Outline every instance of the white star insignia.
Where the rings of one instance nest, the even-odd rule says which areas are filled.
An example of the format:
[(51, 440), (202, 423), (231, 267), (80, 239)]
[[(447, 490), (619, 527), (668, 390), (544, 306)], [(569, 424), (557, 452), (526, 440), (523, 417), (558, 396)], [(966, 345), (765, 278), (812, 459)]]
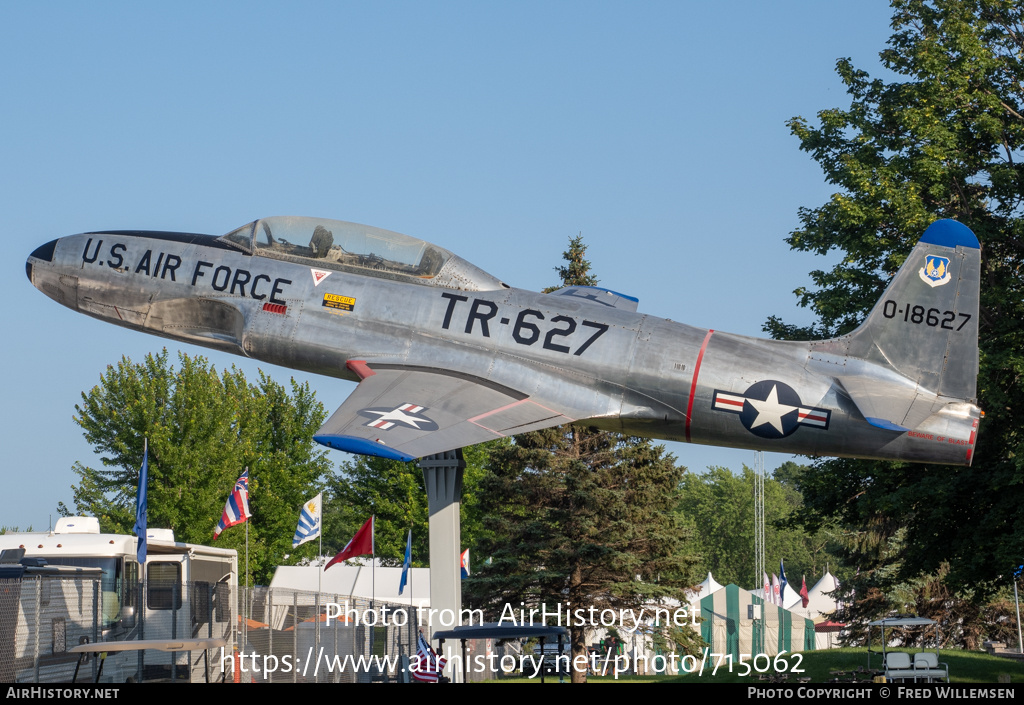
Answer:
[(768, 423), (781, 434), (785, 432), (781, 417), (799, 408), (795, 406), (780, 404), (778, 400), (777, 386), (773, 386), (765, 401), (747, 397), (747, 400), (759, 414), (749, 428), (754, 428)]
[(389, 411), (384, 411), (368, 409), (363, 412), (376, 415), (380, 418), (374, 424), (385, 422), (404, 424), (416, 429), (421, 429), (420, 423), (430, 423), (430, 421), (421, 417), (412, 416), (407, 414), (400, 408)]

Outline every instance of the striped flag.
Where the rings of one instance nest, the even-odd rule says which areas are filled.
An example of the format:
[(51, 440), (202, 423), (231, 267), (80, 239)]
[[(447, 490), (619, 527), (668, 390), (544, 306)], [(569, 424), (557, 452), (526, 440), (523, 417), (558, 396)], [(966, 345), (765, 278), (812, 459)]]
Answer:
[(415, 680), (421, 682), (437, 683), (442, 672), (447, 662), (445, 658), (438, 655), (420, 633), (418, 637), (417, 653), (410, 665), (410, 673)]
[(304, 504), (300, 513), (298, 525), (293, 538), (293, 548), (319, 537), (321, 533), (322, 493)]
[(243, 523), (251, 516), (248, 501), (248, 473), (247, 468), (238, 479), (231, 494), (226, 503), (224, 511), (213, 536), (215, 541), (222, 531), (232, 526)]

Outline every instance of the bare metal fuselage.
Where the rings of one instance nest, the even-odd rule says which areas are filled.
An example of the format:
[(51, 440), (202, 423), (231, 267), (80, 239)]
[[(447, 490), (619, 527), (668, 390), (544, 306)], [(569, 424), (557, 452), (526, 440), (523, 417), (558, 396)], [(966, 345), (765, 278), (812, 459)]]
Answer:
[[(560, 422), (582, 420), (605, 429), (654, 438), (791, 453), (970, 464), (980, 413), (972, 398), (944, 396), (940, 390), (923, 390), (921, 379), (908, 379), (876, 355), (855, 356), (842, 340), (806, 343), (771, 341), (700, 329), (608, 304), (593, 296), (541, 294), (509, 287), (453, 256), (438, 276), (424, 277), (335, 263), (330, 266), (252, 247), (250, 253), (212, 236), (137, 231), (77, 234), (43, 245), (28, 260), (29, 278), (36, 287), (66, 307), (128, 328), (209, 347), (300, 370), (358, 381), (374, 370), (443, 371), (478, 386), (513, 391)], [(888, 396), (904, 400), (888, 429), (852, 398), (860, 394), (880, 409)], [(912, 329), (913, 302), (894, 302), (884, 317)], [(514, 421), (499, 428), (466, 416), (498, 436), (517, 431)], [(554, 424), (531, 417), (522, 428)], [(914, 415), (914, 426), (901, 425)]]

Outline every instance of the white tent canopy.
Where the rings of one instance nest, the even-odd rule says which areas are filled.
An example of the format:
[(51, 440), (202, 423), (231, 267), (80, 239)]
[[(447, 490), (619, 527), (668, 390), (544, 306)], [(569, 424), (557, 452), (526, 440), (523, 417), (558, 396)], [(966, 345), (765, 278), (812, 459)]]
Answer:
[(713, 578), (711, 572), (708, 572), (706, 579), (696, 587), (696, 591), (692, 590), (688, 590), (689, 602), (692, 604), (724, 587)]
[[(287, 589), (314, 593), (318, 591), (336, 596), (361, 598), (408, 604), (412, 600), (413, 605), (428, 605), (430, 595), (429, 568), (411, 568), (408, 583), (402, 595), (398, 594), (402, 567), (381, 567), (378, 558), (376, 566), (371, 566), (369, 559), (354, 559), (334, 566), (324, 571), (318, 566), (278, 566), (270, 584), (271, 588)], [(363, 565), (356, 564), (365, 561)]]

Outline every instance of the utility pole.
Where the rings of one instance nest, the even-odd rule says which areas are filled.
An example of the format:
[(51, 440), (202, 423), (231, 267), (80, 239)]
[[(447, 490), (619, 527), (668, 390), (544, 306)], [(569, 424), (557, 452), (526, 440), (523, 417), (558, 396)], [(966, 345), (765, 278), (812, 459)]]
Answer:
[(762, 587), (754, 592), (759, 593), (763, 599), (761, 607), (761, 629), (755, 644), (760, 653), (764, 653), (766, 628), (767, 602), (767, 596), (763, 589), (763, 577), (766, 573), (765, 556), (765, 493), (764, 484), (765, 476), (763, 452), (755, 451), (754, 484), (754, 493), (755, 525), (754, 529), (755, 545), (754, 549), (755, 557), (755, 584)]

